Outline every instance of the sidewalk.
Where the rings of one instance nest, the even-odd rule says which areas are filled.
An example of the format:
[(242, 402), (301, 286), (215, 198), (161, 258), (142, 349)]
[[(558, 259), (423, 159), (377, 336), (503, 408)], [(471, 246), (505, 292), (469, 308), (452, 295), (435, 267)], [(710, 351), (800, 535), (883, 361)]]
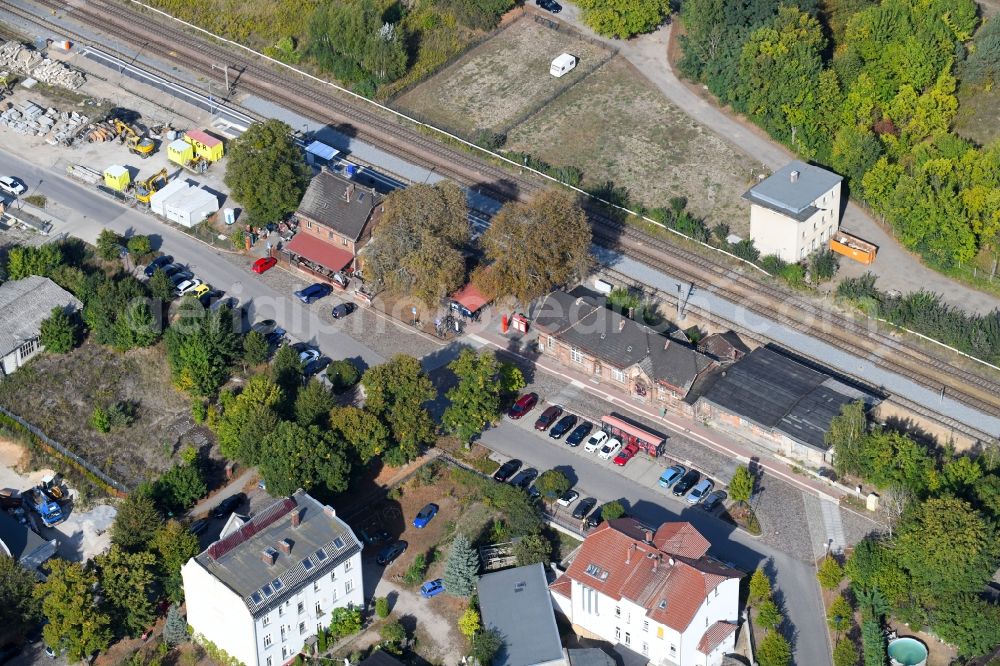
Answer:
[(249, 468), (230, 481), (218, 491), (214, 494), (200, 501), (188, 511), (188, 515), (192, 517), (201, 514), (206, 513), (215, 507), (224, 500), (240, 492), (244, 486), (252, 480), (257, 473), (255, 468)]

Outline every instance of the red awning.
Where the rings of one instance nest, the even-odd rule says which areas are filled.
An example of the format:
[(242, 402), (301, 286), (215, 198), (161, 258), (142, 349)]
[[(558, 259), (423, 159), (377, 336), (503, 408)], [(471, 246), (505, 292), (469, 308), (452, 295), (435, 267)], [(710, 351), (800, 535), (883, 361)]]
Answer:
[(350, 251), (336, 247), (304, 232), (300, 232), (288, 243), (283, 248), (289, 252), (296, 254), (333, 272), (341, 271), (353, 261), (354, 256)]
[(465, 308), (470, 312), (475, 313), (490, 301), (470, 282), (453, 294), (450, 298)]
[(606, 425), (619, 430), (647, 443), (658, 445), (664, 442), (664, 438), (661, 436), (638, 427), (613, 416), (602, 416), (602, 422)]

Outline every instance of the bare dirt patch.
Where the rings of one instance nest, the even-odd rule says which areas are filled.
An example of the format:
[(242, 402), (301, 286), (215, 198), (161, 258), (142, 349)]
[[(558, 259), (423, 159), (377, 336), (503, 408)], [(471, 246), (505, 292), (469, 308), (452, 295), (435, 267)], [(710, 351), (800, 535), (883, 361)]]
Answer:
[[(509, 27), (469, 52), (459, 61), (398, 98), (394, 105), (403, 110), (423, 117), (438, 125), (469, 137), (481, 129), (505, 132), (557, 95), (584, 79), (588, 73), (608, 59), (612, 53), (607, 47), (590, 41), (570, 30), (555, 30), (525, 16), (513, 22)], [(560, 78), (550, 76), (549, 69), (552, 59), (565, 52), (577, 56), (579, 63), (575, 69)]]
[[(213, 441), (209, 432), (193, 423), (188, 399), (173, 388), (164, 353), (157, 347), (120, 354), (101, 346), (88, 343), (68, 354), (62, 355), (43, 354), (0, 383), (0, 404), (38, 427), (49, 436), (117, 480), (131, 487), (142, 480), (166, 470), (174, 463), (180, 450), (189, 443), (204, 449)], [(88, 425), (95, 405), (106, 407), (120, 400), (135, 405), (136, 418), (133, 425), (105, 434), (96, 431)]]
[(651, 207), (666, 206), (671, 197), (686, 196), (693, 213), (718, 221), (727, 221), (735, 233), (741, 233), (741, 226), (748, 226), (747, 215), (740, 198), (748, 183), (752, 162), (666, 100), (622, 58), (615, 57), (509, 134), (507, 148), (530, 153), (553, 165), (578, 167), (583, 171), (585, 187), (610, 180), (628, 189), (633, 201)]

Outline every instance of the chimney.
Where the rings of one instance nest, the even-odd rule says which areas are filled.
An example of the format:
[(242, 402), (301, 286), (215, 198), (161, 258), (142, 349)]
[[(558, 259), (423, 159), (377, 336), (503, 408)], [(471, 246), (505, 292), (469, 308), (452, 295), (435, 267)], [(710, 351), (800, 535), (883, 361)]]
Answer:
[(351, 201), (354, 193), (355, 187), (354, 182), (349, 183), (345, 190), (344, 198), (347, 202)]
[(653, 531), (648, 528), (643, 528), (644, 540), (646, 544), (652, 544), (653, 540)]
[(331, 519), (336, 517), (336, 513), (334, 508), (328, 505), (324, 505), (324, 513)]
[(291, 553), (292, 546), (292, 542), (287, 538), (278, 541), (276, 545), (281, 551), (287, 555)]
[(627, 550), (626, 564), (631, 564), (631, 555), (637, 548), (636, 544), (633, 542)]
[(619, 332), (620, 332), (624, 329), (626, 321), (623, 319), (622, 319), (619, 324)]
[(277, 556), (277, 552), (270, 548), (268, 548), (262, 551), (261, 558), (264, 563), (269, 566), (273, 566), (275, 564)]
[(301, 509), (297, 509), (292, 512), (291, 519), (291, 524), (293, 528), (299, 527), (301, 523)]
[(657, 553), (653, 558), (653, 562), (652, 571), (655, 572), (658, 570), (658, 565), (661, 559), (659, 553)]
[(790, 182), (795, 183), (798, 181), (800, 173), (796, 170), (794, 170), (790, 172)]

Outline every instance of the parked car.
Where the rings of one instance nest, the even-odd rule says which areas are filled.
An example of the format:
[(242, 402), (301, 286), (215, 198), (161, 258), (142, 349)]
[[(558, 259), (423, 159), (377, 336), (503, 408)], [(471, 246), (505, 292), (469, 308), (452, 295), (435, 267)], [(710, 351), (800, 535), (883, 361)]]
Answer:
[(165, 267), (173, 262), (173, 257), (169, 255), (160, 255), (151, 261), (144, 270), (145, 277), (151, 277), (157, 269)]
[(183, 296), (189, 293), (193, 293), (198, 288), (205, 284), (199, 279), (193, 278), (182, 282), (176, 286), (175, 293), (179, 296)]
[(710, 492), (714, 485), (712, 481), (708, 479), (705, 479), (701, 481), (691, 490), (686, 499), (689, 504), (697, 504)]
[(537, 403), (538, 399), (538, 395), (532, 392), (521, 396), (513, 405), (508, 412), (508, 416), (512, 419), (517, 420), (532, 410)]
[(575, 447), (579, 445), (591, 432), (593, 428), (592, 424), (588, 422), (583, 422), (574, 429), (566, 439), (566, 444)]
[(707, 495), (700, 505), (705, 511), (714, 511), (728, 496), (726, 492), (722, 490), (716, 490)]
[(596, 527), (603, 521), (602, 510), (603, 512), (603, 506), (594, 510), (586, 519), (586, 527), (589, 529)]
[(245, 494), (241, 492), (227, 498), (211, 510), (211, 516), (215, 518), (228, 517), (237, 508), (245, 502), (247, 498)]
[(539, 431), (545, 431), (560, 417), (563, 411), (561, 407), (557, 405), (551, 405), (543, 411), (534, 424), (534, 428)]
[(277, 259), (273, 257), (266, 257), (256, 260), (252, 265), (252, 271), (258, 274), (262, 274), (277, 264)]
[(200, 300), (201, 298), (206, 296), (211, 293), (212, 289), (209, 285), (203, 283), (196, 286), (190, 293)]
[(416, 528), (420, 529), (426, 527), (429, 522), (435, 517), (439, 509), (438, 505), (433, 503), (429, 503), (420, 510), (414, 519), (412, 524)]
[(558, 498), (557, 503), (562, 506), (567, 507), (569, 506), (579, 498), (579, 493), (576, 491), (571, 489), (566, 491), (562, 496)]
[(306, 304), (310, 304), (315, 301), (328, 295), (332, 292), (332, 286), (325, 283), (314, 283), (308, 287), (294, 292), (294, 295), (301, 301)]
[(46, 645), (43, 650), (46, 656), (52, 659), (56, 659), (56, 651), (50, 646)]
[(435, 580), (424, 582), (420, 589), (420, 593), (423, 598), (431, 598), (439, 594), (445, 590), (443, 579), (435, 579)]
[(308, 362), (303, 369), (303, 374), (304, 378), (309, 378), (319, 373), (332, 363), (331, 359), (325, 357), (321, 357)]
[(299, 359), (303, 364), (307, 364), (312, 361), (319, 358), (322, 355), (320, 351), (307, 343), (300, 342), (292, 345), (293, 349), (299, 352)]
[(625, 465), (638, 453), (639, 449), (638, 445), (631, 443), (622, 449), (618, 455), (613, 460), (614, 464), (621, 466)]
[(276, 321), (272, 319), (265, 319), (255, 323), (251, 326), (251, 330), (255, 331), (266, 337), (268, 335), (274, 331), (277, 327)]
[(209, 308), (213, 303), (220, 299), (225, 293), (221, 291), (210, 288), (198, 296), (198, 300), (205, 308)]
[(537, 470), (533, 468), (527, 468), (529, 469), (522, 470), (518, 476), (510, 483), (515, 486), (527, 490), (531, 484), (535, 481), (539, 474)]
[(596, 506), (597, 502), (596, 498), (585, 498), (579, 502), (573, 511), (572, 516), (574, 519), (581, 520), (587, 516), (592, 509)]
[(398, 540), (387, 546), (380, 551), (376, 558), (376, 562), (381, 566), (386, 566), (399, 557), (406, 549), (408, 545), (407, 541)]
[(692, 469), (685, 473), (683, 477), (673, 486), (672, 494), (676, 496), (682, 496), (688, 492), (700, 479), (700, 473), (697, 471)]
[(194, 274), (187, 270), (181, 270), (168, 277), (175, 288), (181, 284), (194, 278)]
[(554, 14), (557, 14), (561, 12), (562, 8), (560, 4), (554, 0), (535, 0), (537, 6), (541, 8)]
[(391, 538), (390, 534), (386, 530), (375, 527), (370, 527), (363, 529), (359, 529), (357, 533), (362, 542), (367, 545), (373, 545), (389, 541)]
[(562, 417), (556, 424), (552, 426), (549, 432), (549, 437), (555, 439), (559, 439), (567, 432), (575, 426), (578, 420), (577, 415), (569, 414)]
[(681, 478), (687, 471), (685, 467), (681, 465), (674, 465), (663, 472), (659, 478), (658, 482), (661, 487), (665, 488), (669, 488)]
[(506, 482), (522, 467), (522, 462), (517, 459), (510, 459), (501, 465), (493, 475), (493, 479), (502, 483)]
[(598, 431), (589, 438), (584, 446), (585, 452), (593, 453), (599, 450), (608, 439), (609, 435), (603, 431)]
[(342, 303), (332, 308), (332, 315), (336, 320), (347, 316), (355, 311), (357, 306), (353, 303)]
[(211, 520), (207, 519), (201, 519), (194, 522), (189, 526), (188, 530), (191, 534), (195, 535), (199, 535), (207, 530), (210, 525)]
[(168, 277), (172, 277), (180, 272), (184, 271), (184, 266), (179, 263), (171, 263), (161, 268)]
[(598, 452), (599, 458), (606, 460), (613, 459), (622, 448), (622, 442), (616, 438), (609, 438), (606, 443), (602, 446)]
[(21, 180), (15, 177), (7, 176), (0, 176), (0, 190), (12, 196), (18, 196), (27, 192), (27, 187)]

